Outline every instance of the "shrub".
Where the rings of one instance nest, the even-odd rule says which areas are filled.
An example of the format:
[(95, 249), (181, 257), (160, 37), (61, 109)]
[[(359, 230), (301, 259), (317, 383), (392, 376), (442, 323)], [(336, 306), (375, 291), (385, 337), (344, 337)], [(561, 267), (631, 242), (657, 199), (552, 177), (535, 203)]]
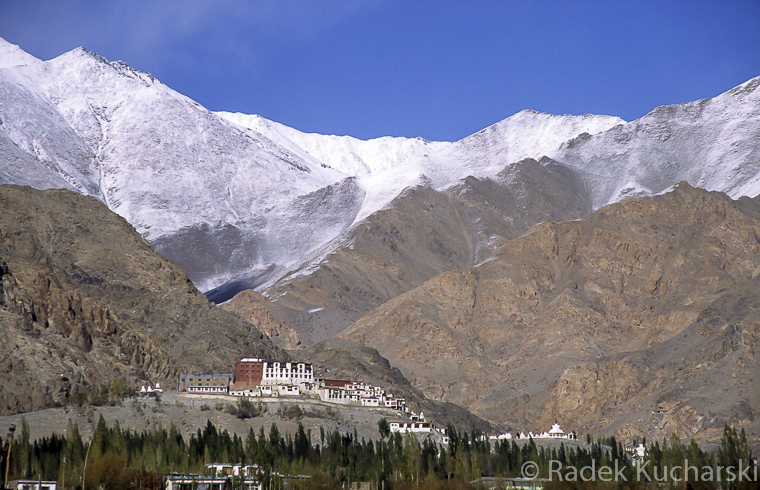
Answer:
[(256, 417), (260, 415), (262, 411), (260, 402), (257, 407), (249, 398), (245, 397), (240, 397), (237, 402), (237, 407), (235, 407), (235, 415), (240, 419), (246, 419)]
[(303, 416), (303, 411), (299, 405), (294, 404), (292, 405), (283, 405), (279, 410), (281, 417), (290, 420), (301, 420)]

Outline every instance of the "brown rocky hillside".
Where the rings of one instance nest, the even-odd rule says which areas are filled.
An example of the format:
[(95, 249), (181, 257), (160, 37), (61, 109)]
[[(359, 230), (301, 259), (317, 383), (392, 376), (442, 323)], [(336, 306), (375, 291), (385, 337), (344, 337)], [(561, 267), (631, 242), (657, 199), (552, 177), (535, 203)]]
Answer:
[(0, 387), (0, 415), (36, 409), (64, 396), (63, 376), (69, 379), (71, 393), (123, 377), (134, 383), (159, 381), (173, 387), (179, 370), (230, 372), (232, 363), (243, 355), (258, 355), (284, 359), (288, 357), (251, 324), (213, 305), (193, 286), (184, 270), (159, 254), (124, 220), (95, 199), (62, 190), (41, 191), (26, 187), (0, 185)]
[[(128, 223), (94, 199), (63, 190), (38, 191), (27, 187), (0, 186), (0, 367), (0, 415), (36, 410), (66, 397), (65, 376), (70, 395), (122, 378), (133, 384), (162, 382), (164, 387), (175, 388), (178, 372), (231, 372), (234, 362), (244, 356), (256, 356), (274, 360), (288, 360), (289, 354), (274, 346), (268, 336), (236, 314), (213, 305), (193, 286), (183, 269), (156, 252)], [(399, 396), (405, 397), (416, 410), (425, 410), (433, 421), (443, 424), (451, 422), (486, 430), (492, 425), (453, 404), (427, 399), (373, 349), (336, 339), (300, 352), (294, 357), (313, 361), (320, 375), (345, 379), (358, 374), (363, 381), (379, 385)], [(245, 311), (266, 333), (296, 344), (297, 336), (261, 308)]]
[(752, 437), (759, 437), (760, 377), (760, 319), (757, 312), (760, 265), (760, 199), (733, 201), (723, 194), (711, 193), (681, 183), (670, 193), (650, 198), (634, 198), (606, 207), (581, 220), (561, 223), (545, 222), (500, 248), (494, 259), (472, 268), (448, 271), (372, 310), (339, 336), (375, 348), (427, 396), (456, 403), (489, 420), (520, 430), (546, 430), (556, 416), (566, 429), (624, 436), (644, 435), (660, 437), (671, 431), (682, 437), (716, 438), (724, 422), (745, 426)]
[(572, 170), (544, 157), (540, 163), (529, 159), (507, 167), (493, 180), (470, 177), (454, 188), (440, 192), (425, 186), (408, 189), (386, 209), (374, 214), (352, 229), (345, 245), (330, 254), (307, 274), (299, 274), (297, 278), (287, 277), (266, 293), (275, 301), (270, 303), (249, 292), (242, 292), (226, 306), (247, 318), (256, 318), (264, 307), (270, 311), (273, 331), (285, 333), (272, 337), (279, 346), (292, 347), (294, 338), (290, 330), (297, 332), (297, 338), (305, 347), (338, 334), (370, 310), (415, 287), (443, 271), (470, 267), (490, 257), (499, 246), (523, 233), (531, 226), (545, 220), (560, 221), (581, 218), (592, 210), (584, 186)]
[(394, 396), (404, 398), (410, 408), (416, 412), (423, 412), (426, 420), (440, 427), (444, 427), (449, 423), (468, 430), (474, 428), (486, 433), (493, 433), (498, 429), (493, 424), (452, 403), (428, 398), (405, 378), (399, 369), (393, 366), (373, 348), (358, 345), (343, 339), (336, 338), (323, 341), (305, 350), (299, 352), (300, 356), (305, 356), (315, 364), (317, 376), (332, 379), (355, 379), (372, 385), (381, 387)]

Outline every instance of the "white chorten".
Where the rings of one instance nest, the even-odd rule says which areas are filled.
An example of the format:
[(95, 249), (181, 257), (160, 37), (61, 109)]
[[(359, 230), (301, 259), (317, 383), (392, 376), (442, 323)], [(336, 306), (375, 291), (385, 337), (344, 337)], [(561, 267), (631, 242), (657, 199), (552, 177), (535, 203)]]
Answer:
[(554, 438), (563, 438), (566, 436), (558, 423), (555, 419), (555, 423), (552, 426), (551, 430), (548, 432), (548, 436)]

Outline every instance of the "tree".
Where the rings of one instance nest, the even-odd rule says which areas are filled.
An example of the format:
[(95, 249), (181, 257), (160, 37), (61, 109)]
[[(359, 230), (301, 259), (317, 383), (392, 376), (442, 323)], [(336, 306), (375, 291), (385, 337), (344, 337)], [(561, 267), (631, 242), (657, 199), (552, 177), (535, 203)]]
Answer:
[(386, 471), (385, 464), (385, 460), (387, 453), (385, 446), (385, 439), (390, 436), (390, 427), (388, 422), (385, 418), (381, 418), (378, 422), (378, 430), (381, 437), (381, 442), (379, 448), (380, 457), (381, 461), (381, 466), (380, 483), (383, 490), (385, 486)]
[(381, 418), (378, 422), (378, 430), (380, 434), (381, 439), (385, 439), (389, 437), (390, 433), (390, 427), (388, 422), (386, 418)]
[(729, 427), (727, 422), (724, 426), (723, 433), (717, 455), (719, 465), (724, 468), (720, 473), (721, 481), (727, 483), (728, 489), (735, 489), (737, 486), (736, 478), (730, 479), (725, 468), (732, 467), (736, 473), (740, 465), (746, 467), (750, 465), (751, 457), (749, 447), (744, 429), (738, 434), (735, 428)]
[(93, 461), (86, 474), (86, 486), (89, 488), (102, 488), (106, 490), (125, 490), (128, 488), (129, 480), (124, 470), (124, 464), (123, 460), (120, 456), (113, 454), (108, 454), (94, 461)]
[(299, 422), (297, 431), (294, 442), (294, 455), (296, 460), (303, 460), (307, 459), (309, 453), (310, 445), (309, 441), (307, 437), (302, 423)]

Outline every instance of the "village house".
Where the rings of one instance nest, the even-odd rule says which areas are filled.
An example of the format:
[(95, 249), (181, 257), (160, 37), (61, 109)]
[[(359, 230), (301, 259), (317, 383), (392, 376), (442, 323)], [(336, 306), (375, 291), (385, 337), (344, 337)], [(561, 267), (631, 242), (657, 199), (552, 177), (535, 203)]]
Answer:
[(423, 433), (428, 433), (433, 431), (434, 427), (430, 423), (426, 422), (417, 422), (397, 421), (393, 421), (389, 423), (389, 427), (391, 432), (400, 432)]
[(232, 374), (179, 374), (179, 392), (209, 394), (227, 394), (230, 382), (233, 376)]
[(423, 411), (418, 414), (411, 412), (410, 417), (410, 421), (390, 421), (389, 426), (391, 432), (429, 433), (437, 430), (440, 434), (445, 436), (445, 430), (441, 429), (436, 429), (431, 423), (426, 422)]
[(348, 404), (350, 401), (350, 395), (345, 389), (339, 388), (323, 387), (319, 389), (320, 400), (327, 402), (341, 404)]
[(259, 466), (255, 464), (253, 465), (233, 464), (225, 463), (209, 463), (205, 465), (207, 475), (208, 474), (215, 477), (232, 476), (255, 477), (260, 477), (261, 470)]

